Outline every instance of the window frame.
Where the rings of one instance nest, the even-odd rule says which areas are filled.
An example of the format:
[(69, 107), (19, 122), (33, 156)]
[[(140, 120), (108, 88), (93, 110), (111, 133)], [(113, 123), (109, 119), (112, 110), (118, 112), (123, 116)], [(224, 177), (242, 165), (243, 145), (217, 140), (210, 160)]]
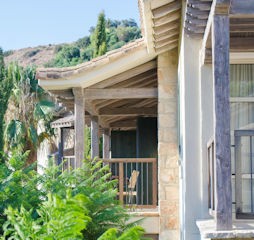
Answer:
[(212, 138), (208, 141), (207, 146), (207, 151), (208, 169), (208, 204), (209, 214), (214, 217), (215, 215), (215, 187), (214, 189), (215, 183), (215, 146), (214, 139)]
[[(239, 209), (240, 202), (241, 200), (239, 192), (239, 186), (237, 187), (238, 182), (239, 184), (239, 180), (236, 171), (237, 173), (236, 161), (237, 157), (236, 156), (236, 140), (234, 135), (234, 138), (235, 143), (231, 146), (234, 146), (235, 168), (235, 217), (237, 220), (246, 219), (254, 219), (254, 214), (244, 213)], [(237, 64), (254, 64), (254, 52), (233, 52), (235, 53), (230, 53), (230, 65)], [(229, 99), (230, 103), (250, 103), (254, 102), (254, 97), (230, 97)], [(234, 133), (235, 134), (236, 131), (239, 133), (239, 131), (245, 131), (243, 130), (238, 130), (234, 130)], [(233, 130), (231, 127), (230, 126), (230, 131)], [(231, 158), (231, 164), (232, 162), (232, 156)]]
[[(254, 219), (254, 209), (251, 213), (243, 212), (242, 209), (242, 168), (241, 161), (236, 160), (240, 159), (241, 153), (241, 137), (250, 137), (251, 140), (254, 136), (254, 130), (236, 130), (234, 131), (235, 145), (235, 188), (236, 208), (236, 219)], [(252, 184), (252, 183), (254, 172), (251, 171), (250, 176), (251, 174), (251, 194), (253, 197)], [(251, 159), (254, 152), (254, 148), (253, 150), (251, 146), (250, 148), (250, 155)], [(252, 142), (250, 142), (250, 147), (252, 144)]]

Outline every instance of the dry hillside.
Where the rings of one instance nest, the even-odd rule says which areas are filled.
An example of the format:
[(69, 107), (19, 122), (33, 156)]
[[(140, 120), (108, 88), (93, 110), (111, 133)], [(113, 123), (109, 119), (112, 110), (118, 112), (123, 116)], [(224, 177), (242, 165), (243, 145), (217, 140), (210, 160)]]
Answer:
[(9, 55), (5, 57), (5, 63), (7, 64), (11, 62), (17, 62), (22, 66), (35, 65), (39, 67), (43, 67), (43, 65), (53, 59), (55, 55), (55, 49), (57, 45), (49, 45), (45, 46), (42, 46), (25, 48), (17, 50), (11, 51)]

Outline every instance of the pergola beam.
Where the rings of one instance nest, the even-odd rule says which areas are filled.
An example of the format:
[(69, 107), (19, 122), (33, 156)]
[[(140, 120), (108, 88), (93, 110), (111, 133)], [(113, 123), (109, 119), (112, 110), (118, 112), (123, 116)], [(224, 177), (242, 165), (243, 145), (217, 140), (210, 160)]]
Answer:
[(121, 121), (113, 122), (109, 124), (111, 128), (136, 128), (137, 124), (137, 120), (135, 119), (131, 120), (125, 120)]
[(119, 74), (94, 85), (93, 87), (96, 88), (105, 88), (119, 83), (126, 80), (134, 77), (148, 71), (156, 68), (156, 61), (151, 61), (134, 68)]
[(138, 115), (148, 115), (150, 116), (157, 115), (157, 108), (155, 107), (141, 107), (137, 108), (131, 107), (122, 107), (120, 108), (106, 108), (100, 109), (98, 114), (101, 116), (121, 116)]
[(116, 88), (114, 89), (85, 89), (84, 91), (84, 95), (86, 99), (95, 99), (93, 100), (100, 99), (132, 99), (151, 98), (157, 98), (158, 94), (157, 88)]
[(231, 5), (230, 12), (230, 16), (239, 17), (254, 17), (254, 0), (232, 0)]

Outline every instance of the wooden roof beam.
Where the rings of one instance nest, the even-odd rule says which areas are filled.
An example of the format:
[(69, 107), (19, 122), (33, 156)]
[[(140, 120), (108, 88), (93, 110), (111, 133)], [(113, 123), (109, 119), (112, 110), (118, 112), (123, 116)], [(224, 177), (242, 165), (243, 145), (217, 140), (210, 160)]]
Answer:
[(180, 36), (176, 35), (172, 37), (170, 37), (162, 41), (159, 41), (155, 42), (155, 43), (154, 47), (156, 48), (160, 48), (175, 42), (178, 41), (178, 37)]
[(128, 120), (113, 122), (108, 125), (112, 128), (125, 128), (130, 127), (135, 128), (137, 125), (137, 120), (135, 119), (131, 119), (133, 120)]
[(170, 30), (163, 33), (159, 35), (155, 35), (154, 33), (154, 40), (156, 41), (160, 41), (165, 39), (169, 37), (176, 36), (174, 35), (179, 35), (179, 33), (176, 29), (174, 30)]
[(162, 6), (158, 8), (152, 10), (153, 19), (154, 18), (160, 18), (165, 16), (168, 15), (168, 14), (178, 10), (181, 8), (181, 3), (180, 1), (176, 1), (171, 3), (170, 3)]
[(154, 28), (153, 30), (153, 34), (155, 35), (159, 35), (164, 34), (164, 33), (174, 29), (178, 29), (180, 25), (179, 21), (175, 21), (169, 24)]
[(211, 4), (209, 3), (211, 2), (188, 2), (188, 6), (194, 8), (192, 9), (197, 9), (203, 11), (210, 11)]
[(157, 54), (158, 53), (159, 54), (160, 53), (174, 49), (178, 47), (178, 40), (174, 41), (176, 42), (163, 46), (164, 47), (155, 48)]
[(64, 90), (51, 90), (49, 91), (50, 95), (57, 98), (59, 97), (59, 98), (68, 100), (69, 99), (74, 99), (74, 95), (71, 89), (68, 89)]
[(151, 61), (136, 67), (112, 77), (101, 82), (92, 86), (94, 88), (105, 88), (112, 85), (116, 84), (120, 82), (136, 76), (144, 72), (148, 71), (157, 67), (157, 65), (156, 61)]
[(254, 37), (248, 37), (244, 38), (240, 37), (231, 37), (230, 40), (230, 52), (254, 52)]
[(157, 98), (158, 94), (158, 92), (157, 88), (117, 88), (113, 89), (84, 89), (84, 93), (85, 99), (131, 99), (150, 98)]
[(146, 72), (135, 77), (124, 81), (114, 85), (113, 87), (115, 88), (119, 87), (120, 88), (125, 87), (123, 88), (128, 88), (143, 82), (144, 80), (145, 82), (151, 79), (156, 79), (157, 81), (157, 71), (152, 70), (147, 72)]
[(188, 16), (186, 20), (186, 22), (187, 22), (196, 26), (200, 26), (205, 27), (207, 23), (207, 20), (205, 19), (201, 19), (195, 18), (191, 16)]
[(180, 10), (178, 11), (173, 13), (167, 16), (156, 19), (153, 19), (153, 21), (154, 27), (158, 27), (172, 22), (172, 21), (179, 20), (180, 16), (180, 12), (181, 14)]
[(254, 17), (254, 0), (230, 0), (232, 1), (231, 3), (230, 12), (230, 16), (239, 17)]
[(250, 33), (251, 31), (253, 34), (254, 30), (254, 25), (250, 26), (246, 25), (230, 25), (230, 33), (237, 33), (246, 32)]
[(99, 110), (99, 115), (102, 116), (130, 116), (134, 115), (136, 116), (141, 115), (152, 116), (156, 116), (157, 114), (157, 108), (155, 107), (141, 107), (137, 108), (131, 107), (123, 107), (121, 108), (104, 108)]

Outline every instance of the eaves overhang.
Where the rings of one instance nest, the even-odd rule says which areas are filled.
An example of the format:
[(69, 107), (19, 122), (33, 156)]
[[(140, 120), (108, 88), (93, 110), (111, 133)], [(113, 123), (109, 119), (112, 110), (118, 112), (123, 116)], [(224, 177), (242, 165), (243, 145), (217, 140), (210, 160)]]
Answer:
[(83, 63), (73, 67), (59, 68), (41, 68), (37, 69), (36, 75), (39, 80), (39, 85), (43, 88), (47, 90), (61, 90), (73, 88), (78, 87), (86, 88), (97, 83), (128, 70), (147, 62), (155, 58), (157, 54), (153, 53), (148, 53), (146, 45), (143, 39), (139, 39), (135, 41), (126, 45), (119, 49), (111, 51), (100, 57), (94, 59), (88, 62)]

